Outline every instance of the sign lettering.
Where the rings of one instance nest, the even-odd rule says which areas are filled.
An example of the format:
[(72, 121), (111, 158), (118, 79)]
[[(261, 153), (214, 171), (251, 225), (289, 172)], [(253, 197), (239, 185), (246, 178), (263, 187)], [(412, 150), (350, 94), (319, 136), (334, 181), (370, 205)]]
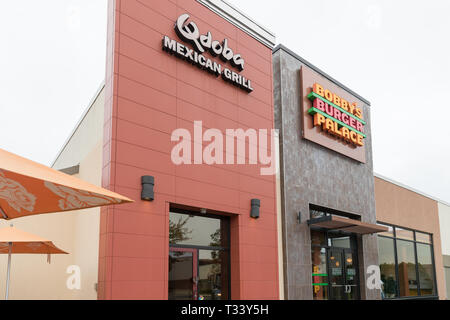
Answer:
[(344, 99), (324, 88), (320, 84), (316, 83), (312, 86), (312, 90), (308, 97), (312, 102), (312, 106), (307, 112), (314, 117), (314, 126), (319, 126), (324, 131), (358, 147), (364, 146), (364, 139), (366, 136), (364, 133), (364, 126), (366, 123), (363, 119), (362, 109), (358, 108), (356, 102), (350, 103)]
[[(251, 81), (238, 73), (244, 70), (245, 61), (240, 54), (235, 54), (233, 50), (229, 47), (228, 39), (225, 39), (221, 42), (214, 40), (210, 31), (205, 34), (201, 34), (199, 29), (196, 23), (192, 21), (188, 22), (190, 16), (187, 14), (180, 15), (175, 24), (175, 32), (181, 40), (192, 45), (192, 49), (164, 35), (162, 42), (162, 49), (167, 52), (174, 55), (179, 58), (185, 60), (201, 69), (205, 70), (217, 77), (221, 76), (223, 80), (232, 84), (250, 93), (254, 90), (251, 85)], [(236, 68), (238, 72), (233, 71), (208, 58), (203, 55), (207, 52), (213, 57), (219, 57), (222, 62), (229, 62), (232, 67)]]

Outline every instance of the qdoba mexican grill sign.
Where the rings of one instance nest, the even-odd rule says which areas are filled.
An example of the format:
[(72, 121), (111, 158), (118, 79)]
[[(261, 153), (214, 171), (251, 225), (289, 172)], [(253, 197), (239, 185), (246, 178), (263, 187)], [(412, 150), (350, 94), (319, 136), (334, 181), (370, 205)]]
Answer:
[[(249, 93), (253, 91), (251, 81), (240, 74), (244, 67), (245, 62), (241, 55), (235, 52), (230, 48), (228, 38), (221, 41), (215, 40), (210, 31), (202, 35), (195, 21), (188, 22), (190, 16), (187, 14), (183, 14), (178, 17), (174, 27), (178, 38), (184, 42), (190, 44), (191, 48), (165, 35), (162, 40), (162, 49), (167, 52), (193, 65), (218, 77), (221, 76), (223, 80), (232, 84)], [(212, 57), (219, 57), (224, 64), (219, 63), (209, 58), (208, 55)], [(237, 71), (234, 71), (226, 66), (227, 63)]]
[(363, 163), (366, 161), (365, 157), (366, 121), (365, 121), (361, 102), (346, 91), (324, 77), (307, 67), (302, 66), (301, 71), (302, 109), (302, 133), (304, 138), (312, 141)]

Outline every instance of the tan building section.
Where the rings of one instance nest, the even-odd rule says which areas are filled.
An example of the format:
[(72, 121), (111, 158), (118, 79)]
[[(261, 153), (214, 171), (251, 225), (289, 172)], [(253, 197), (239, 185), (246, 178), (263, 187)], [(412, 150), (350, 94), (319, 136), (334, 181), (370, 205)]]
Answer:
[[(55, 245), (69, 253), (68, 255), (52, 255), (51, 264), (47, 264), (47, 255), (12, 255), (12, 264), (11, 281), (9, 299), (97, 299), (96, 287), (98, 278), (99, 222), (100, 208), (83, 210), (61, 213), (46, 214), (21, 218), (10, 221), (0, 221), (0, 227), (6, 227), (12, 224), (19, 229), (35, 234), (53, 241)], [(69, 172), (82, 179), (101, 187), (103, 129), (104, 107), (104, 93), (103, 84), (82, 119), (58, 156), (53, 166), (57, 170), (70, 168)], [(67, 273), (69, 266), (78, 266), (80, 271), (80, 289), (68, 289), (67, 282), (72, 274)], [(6, 277), (7, 255), (0, 255), (0, 299), (4, 298)]]
[(446, 293), (443, 264), (441, 245), (441, 238), (438, 209), (438, 202), (435, 200), (411, 190), (399, 184), (394, 183), (376, 175), (375, 178), (375, 194), (377, 221), (381, 223), (385, 223), (429, 233), (433, 235), (434, 256), (435, 262), (437, 287), (440, 300), (446, 298)]

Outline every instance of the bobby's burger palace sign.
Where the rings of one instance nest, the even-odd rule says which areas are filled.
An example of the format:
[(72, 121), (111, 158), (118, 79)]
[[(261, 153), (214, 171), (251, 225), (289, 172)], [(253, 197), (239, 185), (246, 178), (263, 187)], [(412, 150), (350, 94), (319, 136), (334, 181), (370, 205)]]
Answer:
[[(183, 41), (192, 45), (192, 49), (167, 36), (163, 36), (162, 45), (163, 50), (198, 67), (211, 73), (218, 77), (219, 75), (224, 80), (250, 93), (253, 91), (250, 80), (239, 74), (244, 68), (245, 61), (240, 54), (235, 54), (229, 46), (227, 38), (222, 41), (214, 40), (210, 31), (205, 34), (201, 34), (195, 22), (187, 22), (190, 16), (187, 14), (180, 15), (175, 24), (175, 31), (178, 37)], [(226, 67), (204, 56), (207, 51), (212, 57), (219, 57), (225, 63), (229, 62), (238, 72), (233, 71)]]

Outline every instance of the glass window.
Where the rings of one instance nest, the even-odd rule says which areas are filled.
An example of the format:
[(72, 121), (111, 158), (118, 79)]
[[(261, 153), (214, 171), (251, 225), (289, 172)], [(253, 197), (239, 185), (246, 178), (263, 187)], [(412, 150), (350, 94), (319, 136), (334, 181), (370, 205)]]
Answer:
[(413, 231), (400, 228), (396, 227), (395, 230), (396, 238), (398, 239), (402, 239), (414, 241), (414, 235)]
[(198, 277), (198, 300), (217, 300), (228, 299), (228, 252), (217, 250), (199, 250)]
[(378, 237), (379, 264), (380, 268), (381, 277), (382, 285), (382, 298), (392, 298), (396, 297), (397, 293), (397, 282), (395, 268), (396, 268), (395, 257), (394, 239), (391, 239), (382, 237)]
[(325, 246), (326, 244), (326, 237), (324, 232), (311, 230), (311, 244), (314, 245), (321, 246)]
[(326, 250), (325, 248), (316, 247), (312, 247), (312, 272), (313, 294), (313, 300), (328, 300), (328, 282)]
[[(433, 257), (432, 234), (385, 225), (389, 227), (389, 232), (380, 233), (378, 238), (379, 260), (381, 279), (383, 283), (383, 298), (407, 297), (436, 295), (435, 267)], [(395, 236), (391, 233), (394, 229)], [(394, 249), (396, 244), (396, 252)]]
[(195, 253), (192, 251), (170, 251), (169, 254), (169, 288), (168, 288), (170, 300), (188, 300), (193, 298), (194, 294), (193, 279), (195, 259)]
[(330, 234), (328, 239), (329, 243), (328, 245), (332, 247), (347, 248), (351, 248), (351, 241), (350, 236), (345, 236), (345, 237), (338, 235), (334, 235)]
[(346, 284), (346, 279), (344, 273), (344, 267), (342, 251), (340, 250), (329, 250), (329, 265), (330, 275), (329, 279), (330, 289), (330, 293), (334, 299), (339, 300), (345, 300), (345, 294), (343, 288)]
[(229, 247), (228, 243), (227, 226), (226, 228), (227, 221), (223, 219), (214, 219), (207, 217), (176, 213), (170, 212), (169, 229), (169, 244), (192, 245), (214, 247)]
[(345, 290), (346, 295), (348, 300), (356, 300), (358, 297), (358, 287), (359, 283), (357, 275), (357, 264), (355, 258), (356, 253), (349, 252), (345, 252), (344, 257), (346, 284), (348, 285), (347, 290)]
[(329, 215), (329, 214), (323, 211), (318, 210), (314, 209), (310, 209), (310, 217), (311, 219), (320, 218), (324, 217)]
[(394, 228), (391, 226), (386, 225), (378, 223), (376, 224), (382, 226), (389, 228), (387, 229), (390, 229), (386, 232), (382, 232), (378, 233), (378, 235), (390, 237), (394, 237)]
[(417, 296), (418, 292), (417, 283), (416, 270), (415, 257), (414, 246), (414, 242), (407, 241), (401, 240), (397, 240), (397, 253), (398, 261), (399, 291), (401, 297), (410, 296)]
[(447, 292), (447, 299), (450, 299), (450, 267), (444, 267), (445, 273), (446, 286)]
[(229, 224), (228, 217), (218, 218), (217, 216), (170, 212), (169, 221), (169, 299), (196, 300), (226, 300), (230, 298), (230, 279)]
[(431, 295), (435, 293), (434, 272), (434, 267), (432, 261), (432, 247), (427, 244), (417, 243), (417, 255), (419, 274), (420, 291), (421, 295)]
[(416, 241), (419, 242), (430, 244), (431, 244), (431, 235), (426, 233), (416, 232)]

